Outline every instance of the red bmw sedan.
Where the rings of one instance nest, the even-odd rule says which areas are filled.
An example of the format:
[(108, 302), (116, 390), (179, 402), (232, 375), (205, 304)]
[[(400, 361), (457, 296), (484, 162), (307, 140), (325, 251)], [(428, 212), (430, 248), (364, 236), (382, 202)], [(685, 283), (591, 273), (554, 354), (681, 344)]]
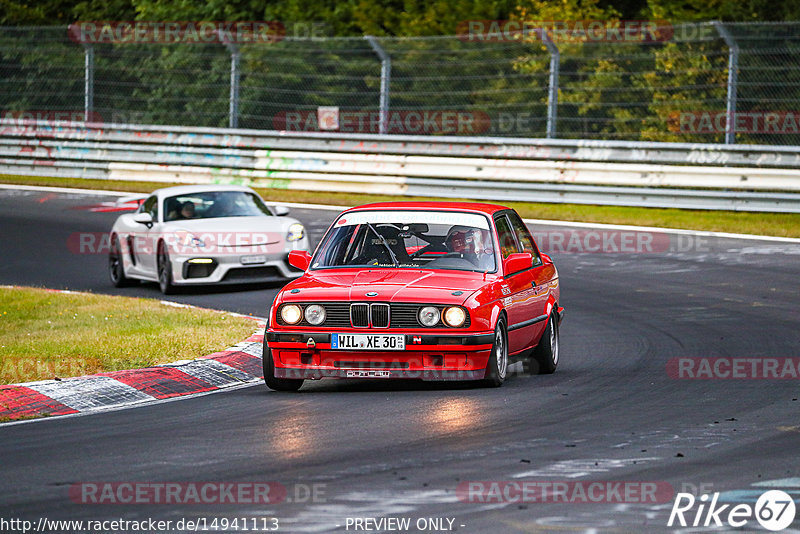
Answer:
[(363, 205), (343, 212), (328, 229), (312, 257), (307, 251), (293, 251), (288, 262), (305, 273), (284, 287), (276, 297), (270, 310), (264, 340), (263, 364), (265, 384), (273, 390), (297, 391), (305, 381), (331, 377), (346, 378), (448, 380), (476, 380), (495, 387), (504, 383), (510, 362), (522, 361), (525, 372), (553, 373), (559, 362), (559, 326), (563, 315), (557, 269), (548, 255), (540, 253), (528, 229), (514, 209), (489, 204), (444, 202), (400, 202)]

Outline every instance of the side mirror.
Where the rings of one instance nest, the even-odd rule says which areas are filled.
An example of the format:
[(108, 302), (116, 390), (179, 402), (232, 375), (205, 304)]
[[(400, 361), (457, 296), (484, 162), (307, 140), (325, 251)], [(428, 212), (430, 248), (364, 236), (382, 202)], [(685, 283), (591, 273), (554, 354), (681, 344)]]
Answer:
[(532, 254), (525, 252), (521, 253), (514, 253), (508, 256), (504, 261), (503, 269), (506, 276), (532, 267)]
[(147, 212), (137, 213), (133, 215), (133, 220), (137, 223), (152, 226), (153, 222), (153, 219), (151, 214)]
[(285, 216), (289, 214), (290, 213), (290, 209), (288, 207), (284, 206), (274, 206), (273, 209), (275, 216)]
[(541, 256), (542, 262), (545, 264), (552, 264), (553, 262), (550, 256), (547, 254), (542, 253)]
[(307, 270), (310, 264), (311, 260), (311, 254), (307, 251), (300, 251), (297, 250), (289, 252), (288, 258), (289, 264), (303, 271)]

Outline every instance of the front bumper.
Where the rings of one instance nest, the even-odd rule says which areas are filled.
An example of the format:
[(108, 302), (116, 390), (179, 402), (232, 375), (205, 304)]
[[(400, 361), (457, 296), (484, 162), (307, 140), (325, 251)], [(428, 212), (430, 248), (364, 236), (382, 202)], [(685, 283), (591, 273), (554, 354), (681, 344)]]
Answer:
[[(288, 254), (268, 256), (265, 261), (255, 264), (243, 264), (240, 258), (247, 255), (209, 255), (198, 254), (184, 256), (170, 257), (173, 268), (173, 280), (176, 285), (233, 284), (269, 282), (279, 281), (296, 278), (304, 274), (288, 264)], [(197, 264), (192, 262), (199, 259), (212, 260), (211, 264)]]
[(406, 334), (405, 350), (399, 351), (361, 350), (343, 350), (331, 349), (330, 334), (313, 332), (267, 331), (266, 341), (272, 354), (275, 378), (318, 379), (327, 377), (344, 378), (380, 378), (436, 380), (480, 380), (484, 377), (493, 342), (493, 333), (459, 335), (447, 334)]

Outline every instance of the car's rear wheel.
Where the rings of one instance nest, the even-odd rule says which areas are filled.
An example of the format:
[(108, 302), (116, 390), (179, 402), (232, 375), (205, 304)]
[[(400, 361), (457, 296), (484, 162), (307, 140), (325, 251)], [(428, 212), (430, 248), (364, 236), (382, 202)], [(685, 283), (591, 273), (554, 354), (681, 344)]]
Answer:
[(109, 253), (109, 276), (112, 284), (116, 287), (125, 287), (131, 285), (132, 281), (128, 278), (125, 275), (121, 250), (117, 236), (113, 235), (111, 239), (111, 245)]
[(264, 379), (266, 386), (273, 390), (280, 391), (294, 392), (299, 390), (303, 384), (304, 380), (300, 379), (290, 379), (276, 378), (274, 372), (274, 362), (269, 348), (265, 339), (263, 343), (262, 362), (263, 367)]
[(539, 343), (528, 358), (523, 361), (523, 367), (525, 372), (529, 374), (552, 374), (556, 369), (559, 363), (560, 351), (558, 316), (554, 309), (550, 317), (546, 328)]
[(505, 319), (500, 317), (495, 328), (494, 340), (490, 357), (487, 366), (485, 374), (484, 382), (487, 386), (494, 387), (499, 387), (504, 383), (507, 373), (509, 360), (508, 356), (507, 333)]
[(172, 266), (169, 258), (169, 254), (164, 243), (163, 242), (159, 244), (157, 256), (157, 262), (158, 280), (161, 292), (166, 295), (175, 293), (176, 289), (173, 283), (172, 272)]

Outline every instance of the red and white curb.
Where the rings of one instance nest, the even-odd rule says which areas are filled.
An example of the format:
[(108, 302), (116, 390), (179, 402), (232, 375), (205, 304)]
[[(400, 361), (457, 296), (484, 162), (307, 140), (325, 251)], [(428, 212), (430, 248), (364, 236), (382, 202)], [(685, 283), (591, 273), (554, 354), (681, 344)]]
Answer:
[[(253, 319), (257, 324), (255, 333), (243, 341), (225, 350), (194, 360), (184, 360), (146, 368), (100, 373), (94, 375), (0, 386), (0, 418), (16, 419), (40, 415), (55, 416), (104, 411), (181, 397), (207, 393), (233, 387), (252, 384), (263, 379), (262, 358), (262, 343), (265, 324), (264, 319), (230, 313), (232, 315)], [(164, 302), (165, 304), (192, 307), (187, 305)]]

